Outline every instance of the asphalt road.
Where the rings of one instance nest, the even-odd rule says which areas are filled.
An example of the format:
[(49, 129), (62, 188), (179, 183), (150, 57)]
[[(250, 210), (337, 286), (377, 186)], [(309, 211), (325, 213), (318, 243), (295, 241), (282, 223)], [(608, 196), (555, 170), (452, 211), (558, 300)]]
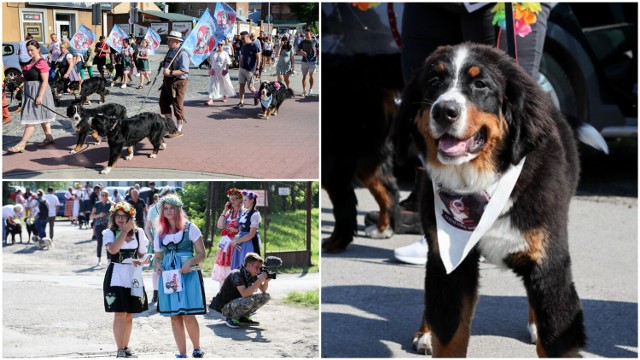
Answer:
[[(112, 332), (113, 314), (104, 313), (102, 287), (106, 266), (96, 266), (96, 241), (91, 240), (91, 230), (79, 229), (65, 221), (57, 221), (55, 227), (55, 247), (50, 250), (39, 250), (35, 245), (26, 243), (3, 246), (2, 263), (3, 318), (2, 327), (2, 358), (113, 358), (117, 352)], [(319, 354), (319, 310), (285, 303), (284, 298), (292, 291), (302, 292), (319, 289), (320, 277), (318, 273), (301, 274), (280, 274), (270, 284), (271, 301), (258, 310), (254, 318), (262, 323), (258, 326), (230, 329), (225, 325), (223, 315), (211, 310), (205, 315), (198, 315), (201, 345), (206, 357), (238, 358), (261, 357), (269, 358), (296, 357), (318, 358)], [(134, 315), (130, 347), (142, 358), (174, 358), (176, 350), (169, 319), (158, 314), (151, 304), (148, 311)], [(211, 279), (210, 274), (203, 274), (207, 302), (217, 293), (219, 284)], [(144, 279), (147, 295), (152, 296), (152, 280), (150, 272), (144, 272)], [(187, 350), (191, 355), (191, 342), (187, 340)]]
[[(278, 178), (317, 179), (319, 175), (319, 91), (320, 76), (318, 67), (312, 96), (303, 97), (299, 56), (296, 60), (296, 74), (291, 76), (291, 87), (296, 96), (286, 100), (277, 116), (266, 119), (258, 117), (260, 106), (254, 106), (251, 98), (245, 99), (245, 108), (237, 110), (232, 107), (238, 103), (238, 95), (225, 102), (217, 102), (212, 106), (204, 105), (208, 99), (209, 77), (206, 69), (196, 69), (192, 63), (185, 101), (185, 117), (187, 121), (183, 129), (185, 136), (167, 140), (167, 150), (161, 151), (156, 159), (147, 158), (153, 149), (148, 140), (141, 141), (135, 148), (135, 157), (129, 161), (120, 159), (110, 175), (101, 175), (98, 171), (106, 166), (109, 149), (106, 140), (99, 146), (89, 137), (83, 151), (77, 154), (68, 154), (78, 139), (71, 121), (61, 117), (51, 125), (56, 144), (41, 148), (35, 146), (45, 138), (39, 126), (28, 143), (24, 153), (3, 155), (3, 178), (8, 179), (48, 179), (57, 178), (114, 179), (148, 177), (150, 173), (166, 171), (166, 175), (175, 178)], [(158, 112), (159, 89), (163, 78), (159, 75), (153, 87), (147, 86), (143, 89), (112, 87), (106, 98), (107, 103), (116, 102), (125, 106), (130, 116), (146, 111)], [(21, 139), (24, 127), (20, 123), (19, 114), (13, 114), (13, 122), (2, 126), (4, 150), (14, 145)], [(151, 80), (156, 76), (157, 67), (167, 50), (166, 46), (161, 46), (160, 51), (151, 58)], [(73, 99), (73, 95), (65, 95), (56, 111), (64, 115)], [(276, 81), (274, 67), (263, 71), (262, 81)], [(238, 90), (237, 69), (230, 69), (230, 75), (234, 88)], [(91, 107), (96, 107), (99, 96), (93, 94)], [(136, 86), (140, 79), (134, 76), (133, 82)], [(9, 108), (13, 110), (18, 103), (14, 102)]]
[[(398, 235), (386, 240), (375, 240), (364, 237), (363, 217), (367, 212), (378, 208), (367, 189), (357, 188), (359, 233), (346, 251), (340, 254), (322, 254), (322, 357), (423, 357), (412, 350), (410, 341), (420, 324), (424, 301), (424, 266), (401, 264), (393, 259), (393, 249), (418, 241), (420, 235)], [(571, 204), (569, 229), (574, 281), (583, 305), (588, 344), (581, 354), (586, 357), (638, 357), (638, 215), (636, 174), (635, 182), (625, 182), (623, 189), (635, 188), (635, 195), (615, 196), (599, 193), (574, 197)], [(468, 357), (482, 357), (537, 357), (534, 345), (530, 344), (527, 326), (527, 300), (522, 282), (511, 272), (481, 263), (480, 296), (473, 322)], [(334, 223), (331, 203), (325, 191), (322, 197), (322, 235), (325, 239), (331, 233)], [(403, 191), (402, 198), (407, 196), (409, 192)]]

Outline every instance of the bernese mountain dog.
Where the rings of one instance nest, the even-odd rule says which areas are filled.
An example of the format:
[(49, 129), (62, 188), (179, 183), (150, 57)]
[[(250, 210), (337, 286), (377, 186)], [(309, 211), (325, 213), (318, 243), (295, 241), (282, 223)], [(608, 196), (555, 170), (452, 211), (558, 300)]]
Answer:
[(85, 105), (91, 103), (87, 96), (94, 94), (100, 95), (100, 103), (105, 103), (105, 96), (110, 94), (106, 87), (107, 85), (107, 80), (101, 77), (93, 77), (82, 82), (76, 81), (71, 82), (69, 86), (70, 90), (75, 91), (79, 90), (80, 99), (73, 102)]
[(279, 81), (270, 82), (266, 81), (261, 83), (259, 90), (259, 94), (262, 111), (260, 115), (268, 119), (271, 115), (276, 116), (278, 113), (280, 107), (285, 100), (294, 96), (294, 92), (283, 83)]
[[(471, 330), (471, 322), (478, 298), (479, 260), (481, 255), (488, 261), (513, 270), (523, 281), (529, 301), (530, 324), (538, 355), (553, 357), (578, 356), (586, 341), (581, 303), (573, 283), (568, 245), (568, 214), (570, 201), (576, 190), (579, 174), (579, 160), (573, 129), (534, 80), (505, 53), (485, 45), (466, 43), (461, 45), (440, 47), (429, 56), (405, 89), (396, 126), (396, 141), (408, 143), (412, 137), (428, 175), (422, 179), (420, 201), (421, 222), (429, 247), (426, 269), (425, 290), (425, 307), (422, 324), (413, 341), (416, 350), (438, 356), (466, 357)], [(443, 243), (441, 219), (443, 211), (436, 211), (437, 201), (444, 201), (436, 193), (440, 190), (470, 198), (475, 194), (482, 194), (512, 174), (519, 166), (522, 172), (514, 178), (513, 187), (489, 192), (488, 209), (492, 199), (503, 197), (504, 205), (496, 207), (496, 220), (487, 229), (468, 253), (463, 254), (456, 265), (447, 267), (445, 260), (453, 247)], [(461, 232), (482, 228), (470, 226)]]
[(102, 174), (108, 174), (115, 165), (120, 156), (122, 150), (126, 147), (129, 154), (124, 158), (130, 161), (133, 157), (135, 145), (147, 137), (153, 146), (153, 152), (148, 156), (155, 159), (160, 149), (166, 148), (163, 138), (166, 135), (177, 130), (172, 118), (166, 118), (158, 113), (144, 112), (129, 118), (125, 118), (113, 119), (112, 117), (102, 114), (95, 116), (91, 121), (91, 128), (96, 131), (99, 136), (107, 136), (110, 152), (107, 167), (99, 172)]
[(107, 104), (91, 109), (82, 107), (82, 103), (78, 104), (67, 106), (67, 117), (75, 123), (75, 128), (78, 135), (77, 145), (69, 152), (72, 154), (79, 152), (86, 143), (86, 136), (91, 135), (99, 146), (101, 142), (101, 138), (96, 131), (91, 128), (91, 119), (100, 114), (106, 115), (106, 118), (115, 123), (116, 119), (125, 119), (127, 116), (126, 109), (123, 105), (117, 104)]

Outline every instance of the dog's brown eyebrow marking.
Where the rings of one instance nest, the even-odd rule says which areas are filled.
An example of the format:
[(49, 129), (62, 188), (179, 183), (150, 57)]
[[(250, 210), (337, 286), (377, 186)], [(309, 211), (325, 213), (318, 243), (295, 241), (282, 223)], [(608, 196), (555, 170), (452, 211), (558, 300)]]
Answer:
[(468, 71), (468, 73), (471, 77), (475, 77), (480, 74), (480, 68), (477, 66), (471, 66)]
[(446, 68), (444, 64), (442, 63), (438, 63), (436, 66), (436, 71), (440, 73), (444, 73), (446, 70)]

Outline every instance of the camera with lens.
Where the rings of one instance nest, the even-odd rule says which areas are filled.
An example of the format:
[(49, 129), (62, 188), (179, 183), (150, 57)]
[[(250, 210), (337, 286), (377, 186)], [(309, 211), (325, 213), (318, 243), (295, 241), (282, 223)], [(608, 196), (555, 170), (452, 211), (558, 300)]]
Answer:
[(267, 274), (267, 278), (274, 279), (276, 279), (277, 274), (269, 269), (272, 268), (278, 267), (282, 265), (282, 261), (280, 258), (273, 256), (269, 256), (264, 260), (264, 265), (260, 268), (260, 272), (257, 274), (260, 274), (264, 272)]

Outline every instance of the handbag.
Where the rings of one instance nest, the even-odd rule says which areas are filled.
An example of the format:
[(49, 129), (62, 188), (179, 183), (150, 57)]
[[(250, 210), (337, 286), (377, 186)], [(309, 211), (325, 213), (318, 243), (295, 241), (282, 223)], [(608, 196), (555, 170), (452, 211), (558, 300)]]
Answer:
[(213, 69), (209, 69), (208, 74), (211, 76), (215, 76), (216, 72), (215, 73), (215, 69), (211, 68)]

